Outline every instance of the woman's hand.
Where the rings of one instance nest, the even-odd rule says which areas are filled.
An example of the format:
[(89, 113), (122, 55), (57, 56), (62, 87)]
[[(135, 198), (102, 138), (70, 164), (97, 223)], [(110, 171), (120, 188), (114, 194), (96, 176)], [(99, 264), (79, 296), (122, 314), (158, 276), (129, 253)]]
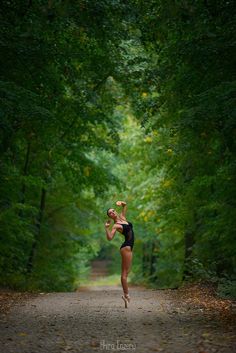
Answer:
[(126, 202), (122, 201), (117, 201), (116, 204), (118, 206), (125, 206), (126, 204)]
[(111, 224), (111, 220), (107, 220), (105, 224), (105, 228), (109, 228), (109, 227)]

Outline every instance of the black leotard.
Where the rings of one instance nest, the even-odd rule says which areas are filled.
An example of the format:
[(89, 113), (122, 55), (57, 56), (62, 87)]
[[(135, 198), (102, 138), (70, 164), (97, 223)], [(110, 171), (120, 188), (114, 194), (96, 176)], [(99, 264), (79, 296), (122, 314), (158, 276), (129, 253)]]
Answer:
[(123, 232), (122, 233), (125, 237), (125, 242), (121, 245), (120, 249), (126, 246), (131, 246), (131, 251), (132, 251), (134, 244), (134, 237), (133, 226), (131, 222), (128, 222), (128, 224), (124, 224), (118, 223), (116, 224), (121, 224), (123, 228)]

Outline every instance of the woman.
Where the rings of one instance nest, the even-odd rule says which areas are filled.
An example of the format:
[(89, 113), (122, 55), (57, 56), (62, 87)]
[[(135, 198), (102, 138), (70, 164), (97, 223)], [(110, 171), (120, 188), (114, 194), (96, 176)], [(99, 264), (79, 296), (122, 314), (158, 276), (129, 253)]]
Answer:
[(125, 236), (125, 240), (122, 244), (120, 248), (120, 252), (122, 259), (122, 265), (121, 282), (123, 289), (124, 295), (122, 295), (122, 299), (124, 300), (126, 309), (130, 301), (130, 297), (128, 291), (127, 277), (131, 267), (132, 259), (132, 251), (134, 243), (134, 235), (132, 223), (128, 222), (126, 219), (126, 215), (127, 207), (126, 202), (122, 201), (117, 201), (116, 204), (118, 206), (122, 206), (122, 211), (119, 215), (114, 208), (109, 208), (107, 211), (107, 216), (114, 220), (114, 224), (110, 232), (109, 228), (111, 224), (111, 220), (108, 220), (105, 225), (106, 234), (108, 240), (112, 240), (114, 237), (117, 230), (119, 232)]

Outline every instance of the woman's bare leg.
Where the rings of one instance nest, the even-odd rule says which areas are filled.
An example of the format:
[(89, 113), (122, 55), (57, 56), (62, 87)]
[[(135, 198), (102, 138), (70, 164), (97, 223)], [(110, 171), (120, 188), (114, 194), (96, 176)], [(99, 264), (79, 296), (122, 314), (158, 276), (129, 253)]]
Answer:
[(128, 287), (127, 280), (128, 274), (130, 270), (132, 262), (132, 252), (130, 247), (128, 246), (120, 249), (120, 252), (122, 257), (122, 261), (121, 270), (122, 270), (121, 277), (121, 282), (125, 296), (126, 295), (128, 294)]

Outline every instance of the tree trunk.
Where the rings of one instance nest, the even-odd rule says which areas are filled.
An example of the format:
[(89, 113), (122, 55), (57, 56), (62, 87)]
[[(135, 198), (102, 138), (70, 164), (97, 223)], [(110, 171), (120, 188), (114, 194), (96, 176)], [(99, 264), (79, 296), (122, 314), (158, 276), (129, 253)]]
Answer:
[(154, 250), (155, 248), (155, 242), (154, 239), (151, 243), (151, 247), (150, 258), (150, 274), (151, 276), (154, 272), (155, 256)]
[(142, 250), (143, 254), (142, 259), (143, 275), (144, 277), (147, 273), (147, 244), (145, 243), (143, 243), (143, 252)]
[(189, 264), (188, 260), (189, 260), (192, 254), (193, 250), (193, 246), (195, 242), (194, 237), (195, 239), (195, 231), (191, 230), (191, 231), (186, 230), (185, 235), (185, 247), (184, 266), (183, 279), (185, 279), (187, 277), (192, 275), (192, 272), (190, 268), (189, 269)]
[[(26, 153), (24, 166), (23, 171), (23, 176), (26, 176), (28, 173), (29, 160), (30, 152), (31, 143), (29, 141), (27, 144), (27, 148)], [(25, 197), (26, 187), (25, 182), (23, 182), (21, 192), (21, 201), (20, 201), (23, 205), (25, 202)]]
[(37, 244), (40, 238), (41, 229), (43, 218), (43, 214), (45, 209), (46, 195), (46, 190), (47, 189), (43, 188), (41, 190), (41, 198), (39, 212), (38, 217), (36, 223), (36, 230), (37, 228), (36, 235), (34, 241), (32, 245), (31, 252), (28, 261), (27, 268), (27, 272), (30, 273), (32, 271), (33, 265), (34, 260), (36, 252)]

